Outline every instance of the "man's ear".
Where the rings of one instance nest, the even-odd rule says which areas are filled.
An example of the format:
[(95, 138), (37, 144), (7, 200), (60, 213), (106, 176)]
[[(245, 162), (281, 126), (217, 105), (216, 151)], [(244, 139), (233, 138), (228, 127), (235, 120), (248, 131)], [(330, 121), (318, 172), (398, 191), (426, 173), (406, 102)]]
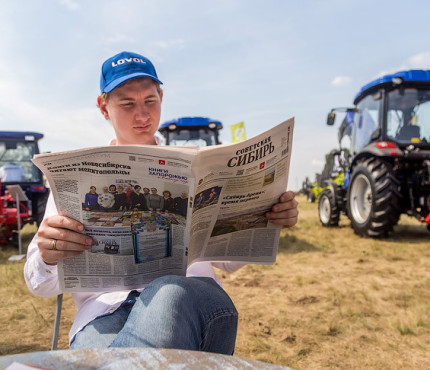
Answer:
[(159, 92), (160, 98), (160, 102), (162, 102), (163, 96), (163, 91), (160, 87), (160, 94)]
[(100, 110), (100, 111), (107, 121), (108, 119), (109, 121), (109, 115), (108, 111), (106, 107), (106, 103), (104, 102), (101, 96), (98, 96), (97, 100), (97, 104)]

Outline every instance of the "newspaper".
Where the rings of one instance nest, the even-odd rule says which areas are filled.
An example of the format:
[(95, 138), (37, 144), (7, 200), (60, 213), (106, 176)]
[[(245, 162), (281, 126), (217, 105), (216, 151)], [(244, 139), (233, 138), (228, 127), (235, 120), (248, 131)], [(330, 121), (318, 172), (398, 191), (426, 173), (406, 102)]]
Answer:
[(155, 278), (165, 275), (185, 275), (187, 267), (193, 263), (203, 261), (220, 262), (231, 261), (248, 263), (271, 264), (275, 262), (281, 227), (268, 222), (265, 216), (287, 187), (294, 123), (292, 118), (253, 138), (239, 143), (200, 148), (194, 147), (133, 145), (96, 147), (65, 152), (36, 155), (33, 161), (48, 179), (59, 214), (73, 218), (83, 223), (85, 227), (84, 233), (93, 239), (93, 247), (77, 257), (60, 260), (58, 264), (60, 287), (63, 292), (92, 292), (137, 289), (142, 288)]

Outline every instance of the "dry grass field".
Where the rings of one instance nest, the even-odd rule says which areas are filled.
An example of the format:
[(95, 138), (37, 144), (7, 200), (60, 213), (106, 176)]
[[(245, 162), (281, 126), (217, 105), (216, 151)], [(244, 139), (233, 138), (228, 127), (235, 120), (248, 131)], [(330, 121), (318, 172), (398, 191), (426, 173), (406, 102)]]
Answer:
[[(223, 278), (224, 286), (237, 306), (240, 316), (238, 337), (235, 355), (288, 366), (297, 369), (393, 369), (419, 369), (430, 368), (430, 233), (415, 220), (403, 216), (392, 237), (384, 240), (362, 239), (354, 234), (346, 217), (342, 217), (340, 228), (330, 229), (321, 227), (317, 214), (317, 205), (308, 203), (300, 196), (300, 222), (292, 229), (283, 231), (278, 257), (274, 266), (249, 265), (233, 274), (219, 273)], [(46, 350), (50, 347), (56, 299), (44, 299), (33, 296), (28, 292), (22, 276), (23, 262), (7, 262), (8, 256), (18, 253), (15, 248), (0, 246), (0, 292), (1, 300), (0, 323), (0, 355)], [(59, 348), (67, 348), (67, 334), (75, 312), (71, 297), (68, 293), (63, 304), (64, 309), (61, 323)], [(26, 245), (36, 229), (26, 226), (24, 244)]]

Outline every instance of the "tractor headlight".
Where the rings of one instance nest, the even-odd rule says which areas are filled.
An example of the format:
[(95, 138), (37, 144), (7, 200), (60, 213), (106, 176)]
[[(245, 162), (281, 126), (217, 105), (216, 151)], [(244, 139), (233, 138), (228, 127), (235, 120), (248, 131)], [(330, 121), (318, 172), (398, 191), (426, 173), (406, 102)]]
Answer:
[(395, 77), (392, 79), (392, 83), (394, 86), (399, 85), (403, 83), (403, 79), (400, 77)]

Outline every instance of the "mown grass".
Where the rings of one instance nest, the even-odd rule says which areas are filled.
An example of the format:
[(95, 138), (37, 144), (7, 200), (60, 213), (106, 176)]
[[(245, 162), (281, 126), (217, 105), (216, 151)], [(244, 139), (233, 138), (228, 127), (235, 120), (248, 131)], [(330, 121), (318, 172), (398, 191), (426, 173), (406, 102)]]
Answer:
[[(224, 280), (224, 285), (239, 310), (239, 328), (235, 355), (284, 365), (299, 369), (361, 369), (365, 368), (380, 369), (402, 368), (407, 369), (430, 368), (429, 346), (430, 342), (430, 233), (414, 220), (403, 216), (391, 238), (379, 240), (360, 238), (353, 233), (346, 218), (342, 216), (339, 228), (323, 228), (319, 223), (316, 204), (310, 204), (300, 197), (300, 221), (295, 228), (283, 231), (277, 261), (273, 266), (249, 265), (231, 275), (218, 271)], [(2, 299), (0, 314), (0, 355), (50, 349), (56, 299), (43, 299), (31, 295), (26, 288), (22, 273), (24, 261), (8, 262), (8, 256), (18, 252), (11, 247), (2, 247), (0, 251), (0, 292)], [(67, 337), (75, 312), (70, 295), (66, 294), (60, 332), (59, 348), (68, 348)], [(24, 246), (36, 229), (28, 228)]]
[(430, 343), (430, 293), (428, 289), (430, 277), (430, 234), (423, 225), (412, 219), (403, 216), (391, 238), (378, 240), (361, 238), (354, 234), (346, 217), (342, 217), (339, 228), (323, 228), (319, 223), (316, 204), (307, 204), (304, 198), (300, 198), (300, 222), (292, 229), (283, 231), (277, 261), (274, 266), (249, 265), (231, 275), (224, 274), (224, 286), (238, 307), (240, 318), (236, 355), (289, 366), (298, 369), (315, 369), (328, 368), (353, 369), (430, 368), (430, 358), (428, 347)]
[[(8, 260), (10, 256), (18, 254), (18, 249), (12, 245), (0, 245), (0, 295), (1, 299), (0, 322), (0, 355), (5, 355), (28, 352), (48, 350), (51, 344), (53, 323), (55, 315), (56, 298), (46, 299), (34, 296), (28, 290), (23, 277), (23, 269), (25, 260), (13, 261)], [(67, 331), (71, 324), (75, 310), (70, 295), (66, 295), (60, 342), (61, 348), (68, 348)], [(23, 252), (26, 252), (27, 246), (36, 231), (36, 226), (26, 224), (22, 231), (22, 242)]]

